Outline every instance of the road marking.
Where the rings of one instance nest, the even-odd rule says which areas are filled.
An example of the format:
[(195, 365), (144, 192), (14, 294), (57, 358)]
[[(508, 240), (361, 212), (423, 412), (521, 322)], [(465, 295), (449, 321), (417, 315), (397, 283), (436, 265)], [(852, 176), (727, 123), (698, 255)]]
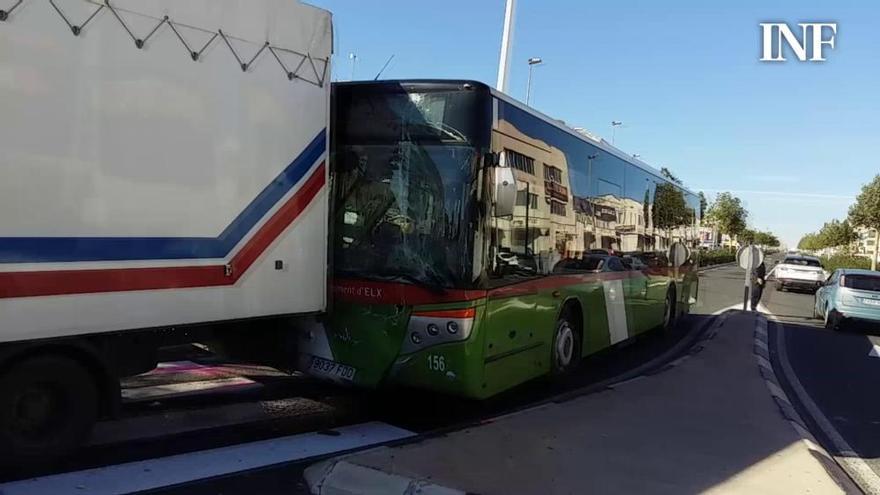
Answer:
[(880, 495), (880, 477), (859, 455), (846, 441), (812, 399), (797, 377), (787, 357), (787, 351), (784, 338), (785, 325), (777, 322), (776, 341), (776, 347), (783, 374), (794, 391), (797, 397), (805, 409), (832, 444), (837, 453), (833, 457), (847, 472), (865, 493), (872, 495)]
[(629, 335), (628, 334), (627, 318), (625, 304), (625, 297), (621, 280), (611, 280), (603, 283), (606, 310), (611, 344), (617, 343), (627, 339)]
[(0, 493), (5, 495), (56, 494), (74, 493), (78, 495), (113, 495), (144, 491), (225, 475), (287, 462), (297, 461), (412, 437), (415, 433), (380, 422), (371, 422), (336, 429), (333, 434), (309, 433), (178, 455), (12, 482), (0, 485)]
[(880, 357), (880, 345), (875, 344), (869, 352), (868, 356), (871, 357)]
[(128, 402), (149, 401), (225, 391), (253, 389), (262, 388), (261, 384), (244, 377), (230, 377), (217, 379), (185, 382), (122, 389), (122, 399)]

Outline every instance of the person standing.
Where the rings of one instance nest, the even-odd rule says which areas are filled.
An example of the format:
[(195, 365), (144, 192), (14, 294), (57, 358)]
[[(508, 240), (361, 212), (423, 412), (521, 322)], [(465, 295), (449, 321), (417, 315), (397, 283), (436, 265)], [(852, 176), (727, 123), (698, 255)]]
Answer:
[(762, 297), (764, 288), (766, 285), (766, 277), (767, 279), (766, 266), (762, 260), (761, 264), (754, 268), (751, 275), (752, 279), (752, 289), (750, 305), (752, 311), (757, 311), (757, 307)]

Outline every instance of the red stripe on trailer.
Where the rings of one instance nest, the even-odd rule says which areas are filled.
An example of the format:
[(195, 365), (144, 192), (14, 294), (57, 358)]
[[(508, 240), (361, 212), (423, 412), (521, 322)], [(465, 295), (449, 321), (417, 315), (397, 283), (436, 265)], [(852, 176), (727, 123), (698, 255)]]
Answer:
[(323, 161), (302, 186), (254, 235), (230, 261), (231, 273), (227, 274), (226, 265), (175, 267), (104, 269), (67, 270), (22, 272), (0, 272), (0, 298), (13, 298), (112, 292), (226, 286), (234, 285), (277, 238), (307, 207), (325, 184), (325, 166)]

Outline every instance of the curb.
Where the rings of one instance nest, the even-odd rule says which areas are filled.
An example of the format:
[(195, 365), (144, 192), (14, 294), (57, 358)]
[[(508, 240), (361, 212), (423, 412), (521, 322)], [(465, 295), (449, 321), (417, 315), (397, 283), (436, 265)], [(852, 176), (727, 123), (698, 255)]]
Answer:
[(758, 314), (754, 334), (754, 343), (753, 350), (760, 374), (772, 398), (776, 402), (781, 414), (800, 438), (810, 452), (814, 454), (831, 477), (846, 494), (859, 494), (864, 493), (855, 483), (842, 466), (819, 443), (815, 437), (810, 431), (781, 386), (772, 364), (769, 352), (768, 320), (765, 316)]
[(426, 479), (416, 479), (390, 473), (346, 461), (346, 457), (336, 459), (316, 464), (306, 469), (303, 474), (311, 493), (318, 495), (417, 495), (465, 495), (466, 492), (446, 487), (432, 483)]

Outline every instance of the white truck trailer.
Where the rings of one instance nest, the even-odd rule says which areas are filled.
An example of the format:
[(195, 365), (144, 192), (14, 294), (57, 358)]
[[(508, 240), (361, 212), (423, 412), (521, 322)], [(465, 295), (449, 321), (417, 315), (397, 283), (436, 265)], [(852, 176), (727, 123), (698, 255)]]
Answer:
[(147, 371), (155, 366), (159, 345), (209, 339), (241, 353), (251, 350), (267, 359), (287, 359), (292, 321), (325, 311), (328, 203), (326, 166), (330, 95), (331, 17), (328, 12), (291, 0), (0, 0), (0, 456), (20, 461), (67, 453), (86, 437), (96, 419), (118, 410), (119, 378)]

